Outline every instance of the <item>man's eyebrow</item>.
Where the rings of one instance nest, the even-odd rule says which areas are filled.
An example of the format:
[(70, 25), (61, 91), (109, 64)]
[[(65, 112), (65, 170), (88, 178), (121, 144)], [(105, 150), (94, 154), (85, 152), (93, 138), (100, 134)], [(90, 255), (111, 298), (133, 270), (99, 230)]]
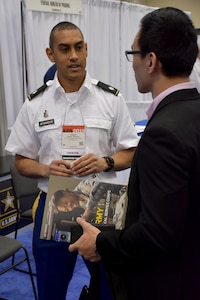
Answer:
[[(75, 46), (80, 44), (84, 44), (84, 42), (85, 41), (81, 40), (77, 42), (72, 45), (76, 45)], [(71, 44), (65, 43), (61, 43), (57, 46), (71, 46)]]

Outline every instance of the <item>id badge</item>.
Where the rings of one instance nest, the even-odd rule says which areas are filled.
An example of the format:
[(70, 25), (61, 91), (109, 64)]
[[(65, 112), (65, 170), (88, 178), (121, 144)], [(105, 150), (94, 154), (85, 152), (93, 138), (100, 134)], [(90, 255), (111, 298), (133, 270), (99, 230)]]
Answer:
[(85, 126), (83, 125), (63, 125), (62, 130), (62, 148), (67, 149), (72, 149), (70, 148), (77, 149), (84, 149), (85, 147)]
[(85, 126), (81, 125), (63, 125), (62, 130), (62, 159), (72, 161), (77, 159), (83, 155), (85, 154)]
[(62, 149), (62, 159), (65, 160), (73, 161), (79, 158), (85, 154), (85, 150), (77, 149)]

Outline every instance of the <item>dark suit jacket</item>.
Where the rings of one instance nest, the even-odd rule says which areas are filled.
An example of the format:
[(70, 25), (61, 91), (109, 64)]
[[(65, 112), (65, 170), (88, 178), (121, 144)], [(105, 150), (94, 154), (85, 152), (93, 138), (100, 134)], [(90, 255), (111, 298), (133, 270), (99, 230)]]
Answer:
[(132, 164), (128, 190), (129, 201), (126, 222), (127, 227), (124, 231), (106, 232), (100, 234), (97, 239), (97, 249), (101, 256), (107, 270), (112, 278), (113, 287), (116, 293), (115, 299), (126, 300), (200, 300), (200, 96), (195, 88), (174, 92), (166, 97), (158, 106), (148, 123), (137, 148)]

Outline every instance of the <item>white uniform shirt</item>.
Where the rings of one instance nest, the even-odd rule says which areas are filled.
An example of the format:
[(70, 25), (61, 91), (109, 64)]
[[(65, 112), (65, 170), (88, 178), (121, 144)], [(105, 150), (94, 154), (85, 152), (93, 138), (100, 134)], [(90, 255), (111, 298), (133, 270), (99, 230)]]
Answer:
[(197, 57), (195, 64), (194, 64), (192, 72), (190, 76), (190, 81), (194, 82), (195, 85), (199, 93), (200, 93), (200, 59), (198, 58)]
[[(48, 87), (42, 92), (31, 100), (27, 99), (21, 108), (10, 135), (5, 148), (7, 151), (33, 159), (39, 158), (39, 162), (45, 164), (49, 165), (52, 160), (62, 159), (62, 125), (85, 125), (86, 141), (85, 154), (91, 152), (100, 157), (109, 156), (121, 150), (137, 146), (138, 138), (125, 101), (120, 92), (117, 96), (96, 86), (97, 81), (91, 78), (87, 72), (85, 81), (78, 92), (70, 94), (66, 93), (59, 83), (56, 75), (54, 80), (47, 82)], [(103, 172), (96, 174), (98, 181), (117, 182), (117, 176), (115, 171)], [(48, 178), (38, 180), (38, 185), (41, 190), (47, 193), (48, 183)], [(41, 122), (48, 124), (41, 126)]]

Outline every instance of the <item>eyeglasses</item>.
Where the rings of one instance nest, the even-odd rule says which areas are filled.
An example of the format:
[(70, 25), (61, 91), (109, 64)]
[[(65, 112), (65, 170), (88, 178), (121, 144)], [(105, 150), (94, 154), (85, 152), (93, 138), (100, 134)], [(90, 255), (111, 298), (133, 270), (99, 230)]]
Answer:
[(125, 51), (125, 53), (126, 57), (129, 62), (133, 62), (133, 55), (138, 54), (147, 54), (147, 52), (138, 50), (136, 51)]

